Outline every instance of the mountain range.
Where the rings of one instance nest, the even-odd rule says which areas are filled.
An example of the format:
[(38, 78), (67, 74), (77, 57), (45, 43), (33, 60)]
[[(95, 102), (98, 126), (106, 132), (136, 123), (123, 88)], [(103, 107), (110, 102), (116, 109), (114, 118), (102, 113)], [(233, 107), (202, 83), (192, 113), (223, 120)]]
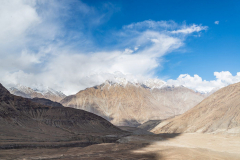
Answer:
[[(67, 96), (60, 91), (57, 91), (48, 87), (32, 88), (21, 85), (17, 85), (8, 89), (12, 94), (23, 97), (32, 99), (35, 98), (35, 101), (41, 102), (45, 105), (49, 103), (45, 99), (60, 103), (64, 106), (88, 111), (98, 115), (106, 119), (115, 125), (120, 126), (138, 126), (141, 124), (150, 120), (164, 120), (182, 114), (192, 108), (204, 99), (216, 91), (217, 89), (211, 92), (203, 94), (192, 90), (183, 86), (179, 86), (169, 85), (164, 81), (157, 79), (149, 79), (145, 81), (138, 81), (134, 79), (130, 80), (130, 81), (125, 78), (117, 77), (113, 77), (112, 81), (108, 80), (103, 84), (81, 90), (76, 94)], [(58, 103), (53, 105), (59, 105)]]
[(61, 100), (60, 103), (65, 106), (85, 110), (101, 116), (108, 120), (115, 125), (120, 126), (137, 126), (149, 120), (153, 120), (166, 119), (183, 113), (196, 105), (204, 99), (205, 95), (196, 92), (192, 90), (182, 86), (175, 87), (166, 85), (163, 81), (154, 81), (154, 80), (143, 83), (136, 83), (124, 81), (124, 79), (120, 79), (122, 80), (117, 82), (107, 81), (102, 84), (79, 91), (77, 94), (68, 96)]

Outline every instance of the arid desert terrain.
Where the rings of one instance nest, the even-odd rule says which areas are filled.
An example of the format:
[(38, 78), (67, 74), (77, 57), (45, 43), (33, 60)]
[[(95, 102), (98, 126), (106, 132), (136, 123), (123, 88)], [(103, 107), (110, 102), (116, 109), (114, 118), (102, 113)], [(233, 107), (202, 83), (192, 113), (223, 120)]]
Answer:
[(240, 83), (236, 83), (219, 90), (208, 97), (196, 106), (181, 115), (172, 118), (160, 120), (150, 120), (137, 127), (127, 126), (115, 126), (106, 120), (96, 115), (82, 110), (65, 107), (58, 103), (43, 99), (35, 99), (31, 100), (13, 95), (1, 85), (0, 93), (1, 97), (1, 114), (0, 155), (0, 159), (99, 159), (182, 159), (240, 159), (239, 113), (240, 105)]

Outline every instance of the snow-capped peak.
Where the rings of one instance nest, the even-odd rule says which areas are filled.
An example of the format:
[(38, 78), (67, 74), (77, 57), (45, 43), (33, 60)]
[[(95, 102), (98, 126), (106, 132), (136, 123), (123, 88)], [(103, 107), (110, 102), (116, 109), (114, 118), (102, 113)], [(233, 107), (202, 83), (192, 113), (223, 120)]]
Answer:
[(139, 81), (135, 79), (132, 79), (128, 80), (127, 78), (119, 77), (114, 77), (114, 79), (108, 80), (106, 80), (104, 84), (108, 84), (112, 86), (112, 85), (116, 85), (116, 84), (120, 85), (124, 87), (128, 84), (134, 85), (137, 86), (141, 86), (146, 87), (150, 89), (159, 88), (163, 87), (167, 83), (159, 79), (148, 79), (144, 81)]
[(143, 84), (149, 88), (153, 89), (154, 88), (162, 88), (164, 84), (165, 85), (167, 83), (159, 79), (149, 79), (143, 82)]
[(53, 89), (46, 86), (42, 86), (42, 85), (35, 86), (32, 88), (22, 85), (19, 84), (13, 87), (10, 87), (8, 90), (11, 92), (16, 91), (20, 91), (26, 94), (38, 93), (44, 95), (48, 94), (49, 95), (53, 95), (63, 97), (67, 96), (60, 91), (57, 91)]

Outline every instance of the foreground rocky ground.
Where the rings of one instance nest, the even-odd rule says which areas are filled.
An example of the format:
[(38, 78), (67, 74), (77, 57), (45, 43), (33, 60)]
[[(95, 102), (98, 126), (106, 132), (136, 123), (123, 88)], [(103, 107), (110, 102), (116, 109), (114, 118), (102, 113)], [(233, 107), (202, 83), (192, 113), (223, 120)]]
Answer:
[(198, 160), (215, 159), (223, 160), (227, 159), (240, 160), (240, 137), (232, 136), (206, 134), (188, 133), (186, 134), (172, 134), (150, 135), (135, 135), (122, 138), (116, 143), (108, 143), (96, 144), (85, 147), (76, 147), (42, 148), (36, 148), (10, 149), (0, 150), (0, 159), (59, 159), (63, 160), (74, 159), (91, 159), (95, 160), (128, 159), (157, 159), (170, 159), (182, 159), (194, 159)]

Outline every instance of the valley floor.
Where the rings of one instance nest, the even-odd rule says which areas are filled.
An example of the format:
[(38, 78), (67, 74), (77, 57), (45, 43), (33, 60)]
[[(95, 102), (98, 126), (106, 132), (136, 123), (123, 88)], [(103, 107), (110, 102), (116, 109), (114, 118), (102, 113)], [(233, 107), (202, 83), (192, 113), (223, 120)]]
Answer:
[(91, 145), (86, 147), (67, 147), (55, 148), (19, 149), (8, 149), (0, 150), (0, 159), (60, 159), (64, 160), (73, 159), (94, 159), (98, 160), (117, 159), (164, 159), (168, 160), (172, 159), (176, 160), (193, 159), (199, 160), (214, 159), (231, 159), (240, 160), (240, 137), (232, 136), (221, 135), (201, 134), (193, 133), (195, 134), (188, 133), (190, 134), (172, 134), (150, 135), (137, 135), (125, 137), (119, 140), (119, 143), (107, 143)]

